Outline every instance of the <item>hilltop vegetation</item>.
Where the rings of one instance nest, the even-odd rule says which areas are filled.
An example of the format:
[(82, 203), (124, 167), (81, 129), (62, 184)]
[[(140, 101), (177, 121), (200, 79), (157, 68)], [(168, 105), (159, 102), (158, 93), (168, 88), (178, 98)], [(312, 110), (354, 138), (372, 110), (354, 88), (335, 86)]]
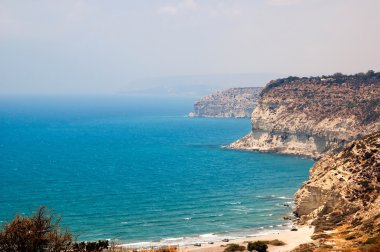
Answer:
[(358, 86), (363, 83), (372, 84), (377, 84), (380, 80), (380, 72), (376, 72), (370, 69), (367, 73), (359, 73), (352, 75), (345, 75), (341, 73), (336, 73), (332, 75), (325, 75), (313, 77), (300, 77), (290, 76), (286, 78), (277, 79), (270, 82), (261, 92), (260, 96), (264, 96), (270, 89), (280, 86), (284, 84), (296, 84), (301, 81), (306, 81), (310, 83), (316, 83), (330, 85), (343, 84), (348, 82)]

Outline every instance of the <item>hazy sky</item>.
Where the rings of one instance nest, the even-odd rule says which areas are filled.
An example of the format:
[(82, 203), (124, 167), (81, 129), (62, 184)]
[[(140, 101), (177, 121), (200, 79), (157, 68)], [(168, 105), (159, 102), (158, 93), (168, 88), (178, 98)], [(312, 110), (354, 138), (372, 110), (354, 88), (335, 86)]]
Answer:
[(277, 73), (287, 75), (327, 74), (336, 72), (351, 73), (380, 69), (380, 0), (374, 0), (165, 0), (23, 0), (0, 0), (0, 93), (108, 93), (137, 88), (136, 85), (149, 85), (149, 81), (137, 81), (143, 79), (166, 78), (172, 76), (255, 73)]

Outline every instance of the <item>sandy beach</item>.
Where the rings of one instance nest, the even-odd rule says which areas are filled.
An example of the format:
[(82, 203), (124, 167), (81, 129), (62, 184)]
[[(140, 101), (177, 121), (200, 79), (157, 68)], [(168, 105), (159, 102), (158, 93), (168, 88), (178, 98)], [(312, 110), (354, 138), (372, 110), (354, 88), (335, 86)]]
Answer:
[(227, 244), (234, 243), (246, 246), (248, 241), (267, 240), (272, 240), (277, 239), (286, 243), (286, 245), (282, 246), (273, 246), (269, 245), (268, 250), (270, 252), (284, 252), (289, 251), (293, 249), (299, 245), (305, 243), (312, 241), (310, 237), (311, 237), (314, 229), (309, 227), (299, 227), (297, 231), (283, 230), (285, 231), (276, 232), (271, 234), (254, 237), (243, 238), (241, 239), (231, 240), (228, 242), (217, 242), (213, 244), (204, 244), (200, 247), (192, 246), (181, 246), (179, 251), (186, 252), (222, 252)]

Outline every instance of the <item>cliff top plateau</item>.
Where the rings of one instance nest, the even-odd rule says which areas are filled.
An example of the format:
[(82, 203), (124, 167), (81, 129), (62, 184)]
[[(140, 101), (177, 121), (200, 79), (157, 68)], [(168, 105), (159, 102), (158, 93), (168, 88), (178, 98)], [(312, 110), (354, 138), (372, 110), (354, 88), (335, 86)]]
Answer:
[(369, 70), (366, 74), (362, 73), (353, 75), (336, 74), (329, 76), (303, 78), (293, 77), (272, 81), (262, 90), (258, 104), (252, 114), (252, 132), (243, 138), (231, 144), (230, 148), (276, 152), (288, 154), (296, 154), (319, 158), (324, 155), (340, 149), (348, 142), (359, 137), (380, 130), (380, 74)]

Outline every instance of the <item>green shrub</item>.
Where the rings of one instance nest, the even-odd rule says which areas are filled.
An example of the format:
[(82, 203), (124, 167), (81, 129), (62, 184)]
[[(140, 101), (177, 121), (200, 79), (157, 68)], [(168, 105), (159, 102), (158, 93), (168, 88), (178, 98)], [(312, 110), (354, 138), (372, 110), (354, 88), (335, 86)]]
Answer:
[(96, 242), (82, 242), (73, 244), (73, 250), (76, 252), (85, 252), (83, 251), (90, 252), (94, 252), (103, 251), (103, 250), (108, 248), (109, 244), (108, 240), (100, 240)]
[(224, 250), (224, 252), (229, 252), (244, 251), (245, 249), (245, 247), (243, 246), (241, 246), (237, 244), (229, 244)]
[(255, 250), (259, 252), (266, 252), (268, 247), (266, 243), (262, 241), (256, 241), (254, 242), (249, 242), (247, 246), (248, 251), (252, 251)]
[(73, 244), (73, 248), (74, 252), (78, 252), (85, 251), (86, 249), (86, 244), (85, 242), (81, 242), (79, 243), (75, 243)]

